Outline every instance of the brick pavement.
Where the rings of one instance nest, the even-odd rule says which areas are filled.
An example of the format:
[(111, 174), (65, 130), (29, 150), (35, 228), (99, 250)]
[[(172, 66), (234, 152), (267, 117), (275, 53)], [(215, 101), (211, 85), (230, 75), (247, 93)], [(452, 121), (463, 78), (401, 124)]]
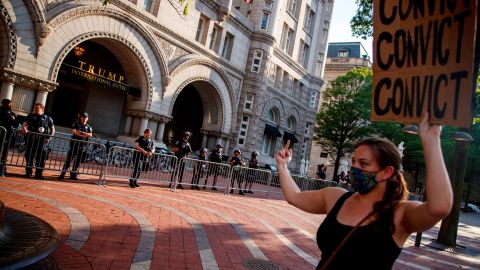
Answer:
[[(256, 194), (243, 197), (238, 195), (228, 196), (210, 191), (180, 190), (173, 192), (163, 186), (144, 184), (139, 188), (129, 189), (126, 181), (110, 181), (107, 187), (96, 186), (96, 179), (75, 181), (58, 181), (47, 173), (47, 179), (43, 181), (12, 176), (0, 179), (0, 198), (6, 206), (28, 212), (50, 223), (59, 233), (61, 243), (52, 256), (60, 269), (248, 269), (244, 265), (246, 259), (268, 260), (285, 269), (314, 269), (320, 256), (315, 240), (316, 231), (324, 216), (305, 213), (291, 206), (283, 200), (267, 200)], [(410, 237), (393, 269), (480, 269), (480, 258), (460, 255), (427, 247), (430, 237), (435, 237), (438, 232), (438, 225), (425, 233), (421, 247), (414, 247), (414, 234)], [(476, 237), (480, 228), (461, 223), (458, 239), (458, 244), (480, 250), (480, 240)]]

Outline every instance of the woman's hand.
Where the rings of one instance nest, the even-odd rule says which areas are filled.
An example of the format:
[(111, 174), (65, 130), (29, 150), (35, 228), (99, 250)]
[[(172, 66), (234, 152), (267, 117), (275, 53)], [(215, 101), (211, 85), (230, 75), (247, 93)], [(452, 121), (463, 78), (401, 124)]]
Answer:
[(275, 159), (278, 167), (280, 167), (282, 165), (287, 166), (290, 161), (291, 161), (292, 157), (292, 149), (289, 149), (290, 145), (290, 140), (288, 140), (283, 149), (277, 152), (276, 156), (275, 154)]
[(422, 114), (422, 120), (419, 125), (419, 135), (424, 143), (430, 139), (439, 138), (442, 130), (442, 126), (440, 125), (430, 124), (429, 121), (429, 113), (425, 111)]

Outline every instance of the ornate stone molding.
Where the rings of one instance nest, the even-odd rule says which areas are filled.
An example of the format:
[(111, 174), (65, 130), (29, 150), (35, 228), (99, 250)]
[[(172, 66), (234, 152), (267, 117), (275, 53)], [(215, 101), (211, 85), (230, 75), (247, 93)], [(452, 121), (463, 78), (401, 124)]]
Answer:
[(167, 123), (172, 120), (172, 117), (159, 114), (153, 112), (136, 110), (126, 110), (126, 115), (135, 117), (139, 117), (146, 118), (157, 121), (161, 123)]
[(274, 37), (269, 33), (261, 32), (254, 32), (251, 38), (252, 38), (252, 41), (257, 41), (265, 43), (273, 47), (274, 46), (276, 45), (276, 41)]
[(51, 32), (51, 28), (47, 26), (46, 20), (43, 11), (42, 13), (43, 8), (39, 7), (38, 4), (39, 2), (35, 0), (23, 0), (24, 3), (29, 13), (34, 29), (35, 36), (36, 42), (36, 54), (38, 57), (38, 53), (45, 40)]
[(14, 25), (12, 21), (8, 12), (3, 4), (4, 3), (0, 1), (0, 7), (1, 19), (3, 20), (5, 27), (7, 37), (8, 41), (8, 54), (7, 52), (8, 57), (5, 63), (0, 63), (1, 64), (6, 68), (13, 68), (15, 64), (17, 51), (17, 43), (15, 30)]
[(58, 85), (58, 83), (52, 81), (48, 81), (36, 78), (13, 70), (9, 68), (0, 68), (0, 79), (4, 80), (8, 82), (34, 89), (41, 91), (48, 92), (55, 90)]
[(202, 135), (213, 136), (217, 137), (221, 137), (223, 139), (231, 139), (233, 136), (231, 134), (222, 132), (221, 131), (213, 130), (209, 130), (201, 129), (200, 131)]
[(285, 115), (285, 111), (283, 102), (277, 97), (272, 97), (274, 98), (270, 98), (264, 105), (262, 111), (262, 118), (267, 119), (268, 119), (268, 114), (269, 110), (273, 108), (277, 108), (279, 113), (279, 117), (277, 125), (278, 124), (282, 124), (284, 121)]
[[(181, 91), (178, 91), (178, 89), (183, 89), (189, 84), (196, 81), (203, 81), (207, 82), (216, 89), (217, 93), (221, 92), (219, 87), (215, 83), (215, 82), (210, 79), (206, 77), (199, 76), (197, 77), (192, 77), (185, 81), (179, 86), (172, 99), (174, 101), (176, 100)], [(226, 106), (224, 101), (219, 94), (220, 98), (222, 111), (222, 128), (226, 126), (226, 119), (225, 106)], [(173, 110), (174, 102), (171, 102), (170, 106), (169, 107), (169, 113), (171, 114)]]
[(229, 12), (228, 7), (222, 6), (218, 6), (216, 10), (217, 10), (217, 18), (219, 22), (223, 22), (224, 21), (228, 18)]
[(54, 65), (50, 78), (52, 80), (57, 78), (60, 67), (63, 61), (72, 48), (84, 41), (89, 39), (96, 38), (107, 38), (114, 39), (122, 43), (128, 47), (135, 54), (142, 65), (144, 69), (145, 77), (147, 81), (147, 105), (146, 110), (150, 110), (153, 100), (153, 92), (152, 77), (151, 72), (147, 65), (147, 62), (141, 53), (131, 42), (126, 39), (115, 34), (107, 33), (93, 32), (95, 33), (89, 33), (79, 36), (66, 45), (62, 51), (57, 58)]
[[(227, 89), (232, 98), (233, 97), (237, 96), (236, 95), (231, 81), (230, 81), (228, 73), (224, 71), (224, 69), (214, 62), (209, 59), (195, 57), (195, 58), (187, 56), (187, 60), (184, 61), (174, 67), (172, 67), (171, 74), (172, 77), (177, 73), (186, 68), (191, 66), (198, 65), (203, 65), (211, 68), (215, 70), (220, 76), (223, 80), (226, 85), (227, 85)], [(208, 79), (204, 81), (212, 82), (210, 81), (212, 80)], [(218, 91), (218, 87), (216, 87), (217, 89)], [(233, 104), (233, 99), (232, 102)]]
[(191, 53), (187, 51), (180, 47), (176, 46), (168, 41), (162, 38), (157, 36), (157, 40), (160, 44), (160, 47), (163, 51), (163, 53), (166, 57), (169, 66), (179, 58), (189, 54)]
[[(163, 55), (158, 43), (156, 40), (154, 35), (143, 26), (134, 20), (130, 19), (131, 15), (125, 13), (117, 10), (101, 6), (88, 6), (71, 9), (58, 16), (53, 18), (49, 23), (48, 27), (55, 29), (59, 26), (69, 21), (77, 19), (81, 17), (91, 16), (92, 15), (109, 17), (117, 20), (130, 26), (140, 33), (141, 35), (147, 42), (151, 48), (159, 65), (160, 72), (163, 78), (167, 77), (169, 72), (168, 69), (166, 57)], [(151, 106), (151, 101), (146, 109), (149, 110)], [(112, 33), (111, 36), (118, 36)], [(135, 49), (137, 54), (138, 49)], [(148, 80), (151, 80), (150, 75)], [(121, 39), (125, 40), (124, 38), (120, 37)], [(145, 62), (141, 61), (143, 65)]]

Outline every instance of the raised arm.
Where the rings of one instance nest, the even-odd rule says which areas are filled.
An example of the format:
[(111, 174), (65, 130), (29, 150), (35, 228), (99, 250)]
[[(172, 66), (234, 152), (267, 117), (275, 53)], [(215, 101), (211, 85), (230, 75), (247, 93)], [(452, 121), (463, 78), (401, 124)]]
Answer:
[(419, 126), (419, 133), (422, 143), (424, 154), (426, 169), (426, 201), (422, 203), (418, 202), (408, 202), (402, 222), (408, 232), (414, 232), (426, 230), (434, 225), (449, 214), (451, 210), (453, 202), (453, 197), (451, 185), (447, 170), (444, 161), (440, 142), (441, 126), (437, 125), (433, 125), (429, 123), (429, 117), (428, 113), (424, 113), (423, 118)]
[(292, 178), (288, 170), (288, 164), (292, 158), (292, 150), (289, 149), (290, 141), (287, 141), (287, 143), (283, 149), (278, 152), (275, 157), (279, 173), (279, 179), (281, 188), (287, 202), (298, 208), (307, 212), (318, 214), (324, 214), (328, 212), (339, 197), (347, 191), (340, 188), (326, 188), (315, 191), (306, 191), (302, 192)]

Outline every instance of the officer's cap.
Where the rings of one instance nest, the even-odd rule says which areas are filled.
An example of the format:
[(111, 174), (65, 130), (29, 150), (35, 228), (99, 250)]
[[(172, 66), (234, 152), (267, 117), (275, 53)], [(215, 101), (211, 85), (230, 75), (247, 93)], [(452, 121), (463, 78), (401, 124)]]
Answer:
[(224, 147), (220, 144), (218, 144), (217, 143), (216, 148), (222, 148)]
[(190, 136), (191, 137), (192, 136), (191, 132), (187, 131), (183, 132), (182, 136)]

